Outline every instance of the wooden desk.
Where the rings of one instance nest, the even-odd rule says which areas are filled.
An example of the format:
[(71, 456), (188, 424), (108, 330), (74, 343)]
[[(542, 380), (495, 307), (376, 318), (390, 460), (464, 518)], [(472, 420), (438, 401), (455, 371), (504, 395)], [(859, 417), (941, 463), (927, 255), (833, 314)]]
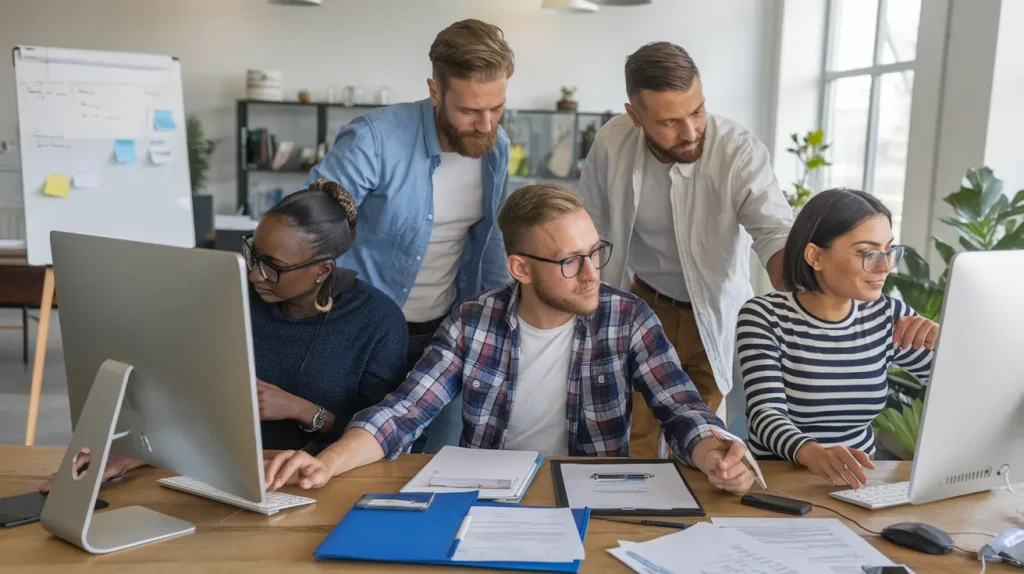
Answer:
[[(321, 572), (440, 572), (444, 568), (314, 560), (311, 554), (363, 492), (396, 492), (428, 461), (427, 455), (405, 455), (395, 462), (374, 464), (355, 471), (310, 494), (320, 501), (315, 505), (289, 510), (267, 517), (158, 486), (153, 479), (169, 474), (152, 468), (136, 471), (133, 477), (100, 493), (112, 508), (138, 504), (197, 523), (196, 534), (101, 556), (92, 556), (46, 533), (38, 523), (0, 532), (0, 571), (62, 574), (90, 570), (110, 574), (144, 571), (148, 574), (189, 572), (290, 573)], [(900, 521), (923, 521), (953, 532), (973, 531), (995, 533), (1019, 523), (1017, 511), (1024, 503), (1005, 491), (978, 494), (919, 507), (903, 507), (871, 512), (828, 498), (830, 488), (806, 472), (781, 462), (762, 465), (771, 488), (835, 508), (875, 530)], [(64, 449), (55, 447), (0, 446), (0, 497), (33, 490), (58, 464)], [(673, 532), (665, 529), (591, 520), (585, 540), (586, 556), (581, 572), (625, 573), (630, 571), (605, 551), (621, 540), (644, 541)], [(867, 539), (894, 562), (907, 564), (920, 574), (980, 572), (978, 560), (958, 552), (945, 556), (925, 555), (890, 544), (877, 536)], [(714, 516), (781, 516), (742, 506), (736, 497), (715, 491), (699, 473), (686, 469), (684, 473), (708, 512)], [(555, 505), (551, 475), (546, 464), (525, 496), (524, 504)], [(880, 463), (870, 477), (890, 482), (907, 479), (909, 463)], [(958, 546), (973, 550), (988, 540), (982, 537), (956, 536)], [(990, 565), (988, 573), (1017, 571), (1006, 565)], [(815, 508), (809, 517), (835, 517), (831, 513)], [(397, 532), (396, 543), (416, 533)], [(453, 572), (469, 573), (470, 569), (454, 567)], [(854, 524), (847, 525), (864, 535)]]

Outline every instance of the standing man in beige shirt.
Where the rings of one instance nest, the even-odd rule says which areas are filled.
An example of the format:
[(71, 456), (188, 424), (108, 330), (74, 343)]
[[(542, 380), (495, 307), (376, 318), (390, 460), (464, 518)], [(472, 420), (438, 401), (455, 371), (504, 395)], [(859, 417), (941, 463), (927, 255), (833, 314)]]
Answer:
[[(683, 368), (712, 410), (717, 410), (732, 386), (736, 320), (739, 308), (753, 295), (749, 274), (750, 243), (777, 288), (781, 287), (782, 252), (794, 216), (774, 176), (769, 153), (750, 131), (730, 119), (706, 113), (700, 72), (684, 48), (665, 42), (646, 45), (627, 58), (625, 75), (628, 99), (626, 113), (614, 119), (600, 130), (582, 173), (579, 191), (603, 238), (619, 246), (603, 274), (607, 282), (631, 290), (651, 304), (678, 354)], [(642, 401), (634, 400), (631, 455), (652, 456), (661, 452), (658, 426)]]

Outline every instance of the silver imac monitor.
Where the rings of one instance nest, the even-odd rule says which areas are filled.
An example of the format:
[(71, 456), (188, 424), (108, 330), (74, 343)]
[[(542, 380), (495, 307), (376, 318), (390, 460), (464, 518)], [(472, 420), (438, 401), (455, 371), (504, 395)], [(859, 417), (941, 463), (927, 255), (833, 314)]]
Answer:
[[(74, 434), (43, 511), (42, 524), (48, 531), (91, 552), (107, 552), (194, 531), (194, 525), (141, 507), (122, 508), (93, 515), (92, 510), (108, 452), (123, 454), (192, 478), (229, 493), (256, 502), (263, 502), (265, 484), (248, 299), (247, 270), (240, 255), (229, 252), (173, 247), (53, 231), (51, 241), (71, 417)], [(75, 480), (73, 459), (82, 448), (90, 450), (91, 461), (86, 475)]]
[(925, 399), (909, 490), (910, 503), (919, 504), (998, 488), (1011, 478), (1016, 482), (1024, 481), (1024, 342), (1020, 330), (1024, 324), (1024, 251), (959, 252), (952, 260), (941, 316), (941, 329)]

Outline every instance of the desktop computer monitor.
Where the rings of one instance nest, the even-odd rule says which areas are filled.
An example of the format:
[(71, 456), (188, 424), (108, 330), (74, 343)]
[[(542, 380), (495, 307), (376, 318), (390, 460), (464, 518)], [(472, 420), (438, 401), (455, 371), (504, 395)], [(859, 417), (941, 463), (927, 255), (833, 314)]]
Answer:
[(1024, 480), (1024, 343), (1019, 330), (1024, 326), (1024, 251), (961, 252), (953, 258), (941, 314), (941, 329), (926, 395), (909, 489), (910, 503), (917, 504), (994, 489), (1007, 483), (1010, 472), (1017, 481)]
[[(193, 478), (225, 492), (256, 502), (263, 502), (264, 472), (248, 299), (247, 269), (239, 253), (173, 247), (53, 231), (51, 241), (69, 400), (74, 436), (54, 483), (43, 516), (44, 528), (92, 552), (104, 552), (180, 534), (188, 523), (134, 506), (136, 515), (116, 515), (127, 508), (91, 515), (92, 503), (79, 499), (98, 493), (101, 471), (108, 449)], [(73, 458), (83, 446), (91, 451), (90, 480), (73, 480)]]

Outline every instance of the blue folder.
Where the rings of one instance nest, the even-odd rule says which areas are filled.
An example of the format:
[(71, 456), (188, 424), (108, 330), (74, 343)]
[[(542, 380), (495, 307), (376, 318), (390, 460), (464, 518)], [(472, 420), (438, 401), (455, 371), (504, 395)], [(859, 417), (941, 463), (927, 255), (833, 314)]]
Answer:
[[(313, 553), (317, 559), (337, 559), (458, 566), (550, 572), (578, 572), (581, 561), (565, 563), (485, 562), (469, 562), (453, 561), (448, 558), (448, 552), (460, 526), (471, 506), (477, 505), (478, 491), (458, 493), (440, 493), (435, 495), (429, 509), (421, 511), (352, 508), (343, 519)], [(572, 509), (573, 514), (582, 540), (585, 535), (590, 514), (590, 509)], [(501, 503), (480, 502), (479, 506), (507, 506)]]

